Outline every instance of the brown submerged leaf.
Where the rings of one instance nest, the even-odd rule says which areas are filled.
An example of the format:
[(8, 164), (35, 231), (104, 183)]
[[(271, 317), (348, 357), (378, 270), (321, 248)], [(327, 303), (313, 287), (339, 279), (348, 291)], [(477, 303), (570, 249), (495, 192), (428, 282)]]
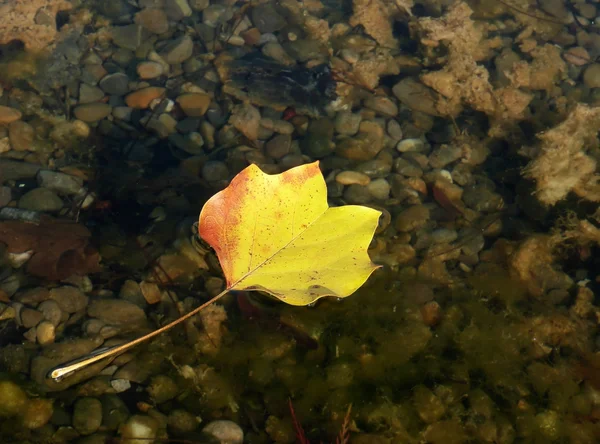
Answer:
[(61, 220), (44, 217), (39, 225), (18, 221), (0, 221), (0, 241), (7, 245), (8, 253), (20, 253), (33, 250), (34, 254), (26, 265), (28, 272), (35, 276), (52, 280), (61, 280), (73, 275), (82, 275), (101, 271), (99, 254), (89, 241), (91, 234), (85, 226), (68, 220)]

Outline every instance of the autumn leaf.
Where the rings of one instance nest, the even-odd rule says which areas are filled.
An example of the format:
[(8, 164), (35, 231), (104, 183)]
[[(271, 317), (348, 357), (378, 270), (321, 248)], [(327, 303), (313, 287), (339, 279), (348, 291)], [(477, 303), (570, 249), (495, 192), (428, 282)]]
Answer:
[(228, 187), (213, 196), (204, 206), (199, 217), (199, 235), (216, 250), (227, 281), (225, 290), (188, 313), (147, 335), (57, 367), (49, 372), (49, 377), (57, 380), (98, 361), (121, 353), (164, 332), (197, 314), (232, 290), (259, 290), (267, 292), (291, 305), (307, 305), (324, 296), (346, 297), (356, 291), (377, 267), (369, 258), (367, 251), (378, 223), (380, 212), (367, 207), (352, 205), (328, 208), (326, 185), (317, 162), (293, 168), (281, 174), (267, 175), (254, 165), (247, 167), (234, 178)]
[(346, 297), (356, 291), (377, 267), (371, 261), (367, 252), (381, 213), (371, 208), (352, 205), (329, 208), (327, 202), (327, 188), (317, 162), (293, 168), (281, 174), (267, 175), (254, 165), (249, 166), (235, 177), (227, 188), (213, 196), (202, 209), (199, 220), (199, 233), (216, 251), (230, 290), (259, 290), (267, 292), (291, 305), (307, 305), (324, 296)]

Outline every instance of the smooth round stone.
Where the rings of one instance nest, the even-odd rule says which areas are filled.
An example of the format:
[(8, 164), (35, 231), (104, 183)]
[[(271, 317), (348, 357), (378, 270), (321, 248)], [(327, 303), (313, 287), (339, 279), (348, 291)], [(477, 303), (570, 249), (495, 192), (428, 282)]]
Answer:
[(0, 207), (3, 207), (7, 205), (11, 202), (12, 198), (12, 192), (10, 187), (3, 186), (1, 187), (0, 188)]
[(138, 64), (136, 68), (136, 72), (141, 79), (153, 79), (161, 76), (164, 72), (163, 66), (160, 63), (152, 61), (145, 61)]
[(210, 0), (189, 0), (188, 2), (191, 8), (196, 11), (202, 11), (207, 8), (210, 4)]
[(251, 12), (251, 18), (254, 25), (259, 29), (261, 33), (272, 33), (281, 29), (287, 25), (286, 21), (277, 11), (273, 5), (269, 4), (260, 4), (253, 8)]
[(37, 310), (43, 314), (44, 319), (48, 321), (54, 325), (54, 326), (58, 326), (61, 320), (62, 316), (62, 311), (59, 306), (57, 302), (53, 300), (46, 300), (38, 305)]
[(583, 81), (585, 85), (589, 88), (596, 88), (600, 87), (600, 64), (594, 63), (586, 68), (583, 74)]
[(343, 185), (351, 185), (356, 184), (366, 186), (370, 183), (371, 179), (368, 175), (359, 172), (353, 171), (344, 171), (336, 175), (335, 180), (339, 183)]
[(132, 108), (124, 106), (118, 106), (113, 108), (112, 113), (113, 117), (116, 119), (127, 121), (131, 120), (131, 117), (133, 110)]
[(344, 190), (343, 197), (349, 204), (366, 204), (372, 200), (372, 196), (367, 187), (355, 184), (350, 185)]
[(226, 5), (214, 4), (209, 6), (202, 11), (202, 18), (203, 24), (209, 27), (214, 28), (218, 26), (222, 21), (227, 11)]
[(336, 131), (340, 134), (347, 135), (349, 136), (354, 135), (358, 132), (362, 118), (360, 114), (356, 114), (346, 111), (342, 111), (337, 113), (336, 117), (334, 122)]
[(420, 151), (424, 150), (425, 146), (424, 142), (420, 139), (416, 139), (406, 139), (402, 140), (398, 143), (396, 147), (397, 151), (401, 152)]
[(388, 98), (384, 97), (379, 97), (370, 97), (363, 102), (365, 107), (369, 108), (384, 116), (395, 117), (398, 113), (398, 107), (393, 101)]
[(79, 105), (74, 109), (74, 114), (76, 118), (85, 122), (89, 123), (96, 122), (105, 118), (111, 113), (112, 109), (110, 105), (103, 103), (96, 102), (92, 103)]
[(209, 422), (203, 429), (202, 432), (216, 439), (218, 442), (230, 444), (242, 444), (244, 439), (244, 433), (240, 426), (232, 421), (226, 420), (217, 420)]
[(20, 120), (12, 122), (9, 126), (9, 139), (11, 148), (17, 151), (34, 151), (32, 146), (35, 136), (35, 129), (29, 124)]
[(109, 74), (100, 80), (99, 87), (106, 93), (112, 95), (121, 96), (126, 94), (129, 90), (129, 79), (127, 75), (123, 73), (117, 72), (118, 73)]
[(90, 103), (94, 102), (99, 101), (105, 96), (104, 92), (99, 88), (95, 86), (91, 86), (85, 83), (81, 83), (79, 90), (79, 103), (82, 104)]
[(403, 136), (403, 132), (401, 126), (396, 120), (392, 119), (388, 121), (386, 129), (387, 129), (387, 133), (390, 137), (392, 139), (395, 141), (399, 141), (401, 140)]
[(290, 153), (291, 149), (292, 140), (290, 135), (279, 134), (274, 137), (267, 142), (265, 146), (265, 153), (269, 156), (275, 159), (279, 159)]
[(395, 226), (398, 231), (407, 232), (414, 230), (423, 226), (429, 220), (430, 214), (429, 209), (422, 205), (415, 205), (402, 211), (397, 217), (395, 222)]
[(167, 63), (171, 65), (183, 63), (183, 62), (191, 57), (193, 52), (193, 40), (187, 35), (183, 36), (171, 41), (160, 51), (160, 55)]
[(367, 161), (361, 163), (355, 167), (355, 170), (364, 174), (365, 174), (371, 178), (385, 177), (390, 173), (392, 168), (392, 164), (386, 160), (378, 159), (375, 159)]
[(73, 426), (81, 435), (90, 435), (99, 429), (102, 423), (102, 403), (97, 399), (89, 397), (84, 397), (77, 400), (74, 407), (73, 416)]
[(211, 98), (207, 94), (199, 93), (187, 93), (179, 96), (176, 101), (179, 105), (185, 114), (190, 117), (199, 117), (204, 116), (209, 107), (211, 102)]
[(430, 235), (430, 238), (433, 243), (440, 244), (448, 243), (452, 242), (457, 239), (458, 235), (456, 230), (449, 229), (443, 228), (434, 230)]
[(54, 343), (56, 336), (55, 326), (49, 321), (42, 321), (37, 325), (36, 332), (36, 336), (37, 342), (41, 345), (46, 345)]
[(377, 200), (384, 200), (388, 198), (390, 193), (391, 187), (387, 180), (382, 178), (378, 178), (370, 182), (367, 186), (367, 188), (372, 197)]
[(144, 109), (148, 108), (151, 102), (156, 99), (164, 95), (166, 89), (162, 87), (146, 87), (131, 93), (126, 96), (125, 101), (128, 107), (136, 109)]
[(43, 320), (44, 316), (42, 313), (37, 310), (26, 307), (19, 311), (18, 316), (23, 327), (27, 328), (31, 328), (36, 326)]
[(454, 145), (443, 145), (433, 152), (429, 157), (429, 164), (434, 168), (443, 168), (447, 165), (461, 158), (463, 154), (461, 147)]
[(152, 33), (157, 34), (162, 34), (168, 31), (169, 27), (168, 19), (166, 13), (162, 9), (154, 8), (146, 8), (139, 12), (135, 16), (135, 22)]
[(18, 110), (14, 108), (9, 107), (0, 105), (0, 124), (8, 124), (18, 120), (22, 117), (22, 113)]
[(36, 211), (45, 211), (52, 212), (60, 210), (63, 206), (63, 202), (57, 195), (57, 194), (50, 190), (45, 188), (37, 188), (28, 192), (20, 198), (18, 204), (19, 208)]
[(229, 179), (229, 170), (227, 166), (224, 162), (218, 161), (209, 161), (202, 167), (202, 177), (209, 182), (213, 182), (225, 180)]

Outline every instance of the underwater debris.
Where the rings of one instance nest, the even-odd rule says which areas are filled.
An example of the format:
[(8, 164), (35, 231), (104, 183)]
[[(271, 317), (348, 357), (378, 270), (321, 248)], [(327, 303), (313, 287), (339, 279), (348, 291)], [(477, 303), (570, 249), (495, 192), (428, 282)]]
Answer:
[(463, 111), (463, 106), (467, 105), (490, 116), (491, 129), (488, 134), (497, 136), (503, 133), (503, 127), (510, 123), (525, 117), (525, 112), (533, 96), (513, 86), (495, 89), (490, 82), (490, 73), (483, 65), (476, 63), (490, 58), (491, 49), (498, 48), (503, 43), (497, 38), (487, 39), (487, 29), (471, 19), (473, 11), (466, 3), (460, 2), (451, 6), (446, 14), (439, 19), (425, 18), (418, 21), (422, 44), (431, 47), (438, 47), (441, 43), (448, 47), (448, 59), (443, 69), (426, 73), (421, 76), (422, 83), (438, 92), (440, 97), (435, 106), (440, 115), (456, 117)]
[(536, 181), (536, 197), (543, 203), (547, 205), (554, 205), (572, 191), (579, 196), (588, 200), (596, 202), (600, 201), (600, 176), (597, 172), (597, 161), (588, 153), (592, 148), (598, 146), (597, 134), (600, 129), (600, 108), (577, 104), (564, 121), (557, 126), (537, 136), (542, 141), (538, 147), (524, 147), (520, 152), (533, 159), (525, 169), (524, 176)]
[(55, 15), (62, 10), (68, 10), (72, 8), (72, 4), (64, 0), (11, 0), (0, 5), (0, 16), (2, 20), (0, 24), (0, 46), (16, 40), (22, 41), (26, 49), (32, 51), (37, 51), (44, 48), (53, 42), (57, 34)]
[(298, 66), (285, 66), (274, 60), (257, 53), (250, 53), (238, 59), (233, 59), (229, 56), (223, 56), (214, 62), (224, 84), (223, 91), (243, 101), (248, 101), (259, 106), (270, 106), (276, 109), (283, 110), (288, 107), (293, 107), (299, 113), (317, 117), (324, 114), (326, 106), (336, 98), (336, 83), (333, 79), (331, 71), (328, 65), (324, 64), (309, 68)]
[(45, 217), (38, 226), (33, 224), (13, 220), (0, 222), (0, 241), (7, 244), (9, 252), (18, 253), (33, 251), (33, 255), (27, 264), (27, 271), (33, 275), (53, 280), (60, 280), (76, 274), (81, 275), (100, 271), (100, 255), (91, 245), (89, 241), (91, 234), (85, 226), (66, 220), (58, 220)]

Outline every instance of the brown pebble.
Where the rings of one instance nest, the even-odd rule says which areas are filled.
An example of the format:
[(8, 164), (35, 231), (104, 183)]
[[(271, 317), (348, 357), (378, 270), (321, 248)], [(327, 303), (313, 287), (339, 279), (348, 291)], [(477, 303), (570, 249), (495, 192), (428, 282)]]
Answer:
[(344, 171), (336, 175), (335, 181), (343, 185), (349, 185), (356, 184), (360, 185), (365, 186), (369, 184), (371, 180), (369, 176), (363, 173), (358, 172), (354, 171)]
[(421, 313), (423, 320), (424, 324), (430, 327), (437, 325), (440, 321), (442, 316), (441, 309), (440, 305), (436, 301), (431, 301), (424, 304), (421, 308)]
[(38, 311), (34, 309), (28, 308), (24, 308), (20, 311), (19, 316), (23, 327), (27, 328), (31, 328), (37, 325), (41, 322), (44, 317), (44, 315)]
[(17, 151), (34, 151), (32, 146), (35, 136), (35, 130), (31, 125), (23, 121), (19, 120), (12, 122), (9, 126), (9, 137), (11, 148)]
[(56, 332), (55, 331), (55, 326), (51, 322), (47, 321), (42, 321), (37, 327), (37, 342), (41, 345), (45, 345), (49, 344), (54, 343), (55, 339)]
[(20, 111), (14, 108), (9, 107), (0, 105), (0, 124), (8, 124), (18, 120), (23, 116)]
[(95, 122), (101, 120), (106, 117), (111, 113), (112, 109), (110, 105), (103, 103), (96, 102), (94, 103), (84, 104), (77, 106), (74, 110), (74, 114), (76, 118), (82, 121), (87, 122)]
[(144, 61), (137, 65), (136, 69), (138, 76), (142, 79), (151, 79), (156, 78), (162, 75), (164, 71), (163, 67), (160, 63), (152, 61)]
[(179, 96), (176, 101), (187, 116), (192, 117), (200, 117), (204, 115), (208, 109), (210, 105), (211, 99), (208, 95), (201, 93), (187, 93)]
[(143, 109), (148, 108), (151, 102), (155, 99), (159, 98), (164, 94), (166, 89), (162, 87), (148, 87), (135, 91), (127, 95), (125, 99), (127, 106), (137, 109)]
[(161, 34), (167, 32), (169, 27), (167, 15), (162, 9), (154, 8), (146, 8), (136, 14), (134, 21), (149, 31), (156, 34)]
[(570, 48), (563, 54), (563, 58), (568, 62), (576, 66), (582, 66), (590, 63), (590, 56), (588, 52), (585, 48), (581, 47), (573, 47), (575, 48)]

